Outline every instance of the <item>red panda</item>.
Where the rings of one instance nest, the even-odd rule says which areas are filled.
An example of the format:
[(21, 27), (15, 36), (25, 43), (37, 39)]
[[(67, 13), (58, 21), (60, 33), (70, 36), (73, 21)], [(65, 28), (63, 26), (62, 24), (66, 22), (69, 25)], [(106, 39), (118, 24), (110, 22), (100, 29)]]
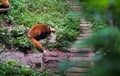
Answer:
[(0, 8), (5, 8), (9, 7), (9, 1), (7, 0), (0, 0)]
[(27, 33), (27, 35), (31, 41), (36, 47), (40, 52), (43, 52), (43, 47), (42, 46), (38, 41), (42, 39), (45, 39), (49, 34), (50, 36), (51, 32), (50, 27), (47, 26), (43, 24), (38, 24), (32, 27), (31, 28)]

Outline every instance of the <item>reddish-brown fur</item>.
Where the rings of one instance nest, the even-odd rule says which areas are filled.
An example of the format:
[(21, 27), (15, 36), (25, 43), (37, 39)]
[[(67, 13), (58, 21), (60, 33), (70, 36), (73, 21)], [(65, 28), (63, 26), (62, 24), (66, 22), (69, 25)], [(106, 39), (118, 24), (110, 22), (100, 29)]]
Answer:
[(3, 5), (0, 5), (1, 8), (5, 8), (9, 7), (9, 0), (0, 0), (0, 3)]
[(36, 47), (40, 52), (43, 52), (43, 47), (42, 46), (38, 41), (47, 37), (51, 32), (50, 28), (47, 26), (43, 24), (38, 24), (34, 26), (27, 32), (27, 35), (31, 41)]

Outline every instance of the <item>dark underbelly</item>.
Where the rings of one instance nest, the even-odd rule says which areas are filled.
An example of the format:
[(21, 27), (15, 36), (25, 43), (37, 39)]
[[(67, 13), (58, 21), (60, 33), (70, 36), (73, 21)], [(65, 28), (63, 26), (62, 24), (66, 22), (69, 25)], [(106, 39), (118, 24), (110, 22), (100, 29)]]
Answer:
[(47, 33), (46, 32), (42, 32), (40, 35), (35, 38), (38, 42), (40, 39), (45, 39), (47, 37)]

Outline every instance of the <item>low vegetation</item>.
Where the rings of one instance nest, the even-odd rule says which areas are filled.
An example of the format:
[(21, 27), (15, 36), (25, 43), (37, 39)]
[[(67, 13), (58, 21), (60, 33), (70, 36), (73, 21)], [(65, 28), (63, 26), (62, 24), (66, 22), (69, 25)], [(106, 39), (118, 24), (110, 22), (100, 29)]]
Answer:
[[(71, 13), (68, 8), (69, 8), (69, 4), (67, 4), (66, 0), (9, 0), (10, 2), (10, 6), (11, 10), (4, 14), (0, 14), (0, 46), (1, 50), (5, 51), (5, 49), (10, 49), (13, 51), (24, 50), (24, 51), (29, 49), (36, 50), (32, 44), (30, 42), (26, 35), (26, 33), (28, 30), (28, 29), (37, 24), (45, 24), (52, 27), (56, 29), (55, 36), (56, 34), (56, 43), (48, 43), (44, 45), (49, 49), (60, 48), (64, 50), (67, 50), (72, 41), (73, 41), (76, 39), (79, 29), (79, 18), (74, 18), (75, 14), (76, 13)], [(0, 72), (1, 76), (8, 76), (6, 75), (13, 76), (59, 76), (57, 75), (52, 75), (48, 73), (50, 72), (44, 72), (42, 73), (31, 70), (30, 67), (26, 67), (21, 65), (19, 65), (12, 60), (8, 61), (10, 62), (4, 62), (4, 63), (0, 61)]]
[[(69, 46), (71, 41), (74, 41), (77, 36), (78, 31), (79, 27), (79, 19), (75, 19), (74, 17), (74, 13), (68, 13), (70, 12), (68, 8), (69, 6), (65, 0), (36, 0), (16, 0), (10, 0), (10, 6), (11, 10), (10, 10), (5, 14), (7, 15), (1, 14), (0, 17), (0, 26), (5, 28), (5, 30), (2, 27), (0, 34), (3, 34), (2, 30), (3, 31), (5, 31), (4, 34), (5, 32), (4, 36), (1, 35), (2, 39), (0, 40), (4, 42), (0, 42), (6, 46), (6, 44), (12, 48), (16, 48), (20, 50), (25, 50), (26, 48), (30, 48), (34, 47), (32, 46), (31, 45), (25, 34), (25, 31), (26, 33), (28, 29), (36, 24), (47, 24), (49, 26), (53, 27), (57, 30), (55, 34), (56, 34), (57, 37), (56, 41), (58, 42), (54, 43), (50, 43), (46, 44), (46, 46), (48, 49), (61, 48), (64, 50), (66, 50)], [(6, 34), (9, 38), (7, 38), (4, 40), (3, 40), (5, 37)], [(12, 29), (13, 30), (9, 29), (7, 30), (8, 27), (11, 27)], [(19, 29), (17, 28), (22, 27)]]
[[(53, 75), (46, 71), (46, 72), (42, 73), (35, 71), (34, 70), (30, 69), (30, 67), (28, 66), (19, 65), (19, 63), (16, 63), (15, 61), (11, 60), (10, 61), (6, 62), (3, 63), (3, 62), (0, 62), (0, 74), (1, 74), (1, 76), (50, 76), (51, 75), (51, 76), (55, 76), (55, 75)], [(56, 76), (57, 76), (57, 75)]]

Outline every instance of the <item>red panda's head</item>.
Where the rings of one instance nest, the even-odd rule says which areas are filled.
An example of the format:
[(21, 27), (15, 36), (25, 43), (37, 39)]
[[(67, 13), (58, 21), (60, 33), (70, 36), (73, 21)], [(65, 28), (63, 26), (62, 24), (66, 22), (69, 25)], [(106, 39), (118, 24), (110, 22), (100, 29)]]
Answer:
[(46, 29), (44, 29), (45, 31), (48, 35), (52, 33), (51, 32), (50, 26), (44, 25), (42, 26)]
[(5, 8), (9, 7), (9, 1), (7, 0), (0, 0), (1, 5), (2, 3), (1, 7), (5, 7)]
[(48, 31), (47, 29), (48, 33), (49, 34), (56, 32), (55, 28), (49, 27), (48, 25)]

